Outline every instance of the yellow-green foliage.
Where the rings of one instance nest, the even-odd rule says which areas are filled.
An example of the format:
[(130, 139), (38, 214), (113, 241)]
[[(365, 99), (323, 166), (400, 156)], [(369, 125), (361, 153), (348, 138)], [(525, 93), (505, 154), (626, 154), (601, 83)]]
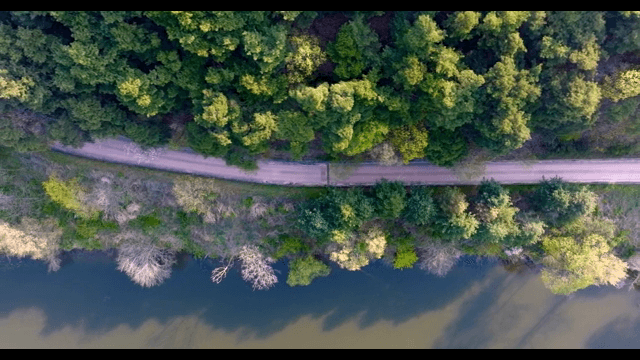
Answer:
[(398, 152), (402, 155), (404, 164), (406, 164), (411, 160), (425, 157), (425, 149), (428, 144), (428, 132), (424, 127), (416, 125), (410, 125), (412, 126), (407, 126), (393, 130), (390, 134), (390, 142)]
[(58, 243), (63, 230), (58, 228), (55, 219), (49, 219), (39, 222), (38, 220), (30, 218), (22, 218), (20, 224), (13, 226), (4, 222), (0, 222), (0, 252), (13, 256), (21, 257), (30, 256), (35, 259), (44, 259), (54, 254), (58, 247)]
[(51, 175), (49, 179), (42, 184), (45, 191), (52, 200), (65, 208), (74, 212), (82, 217), (87, 218), (94, 216), (96, 212), (85, 206), (83, 204), (81, 200), (85, 197), (85, 192), (77, 183), (76, 179), (65, 181), (58, 179), (56, 175)]
[(330, 259), (336, 262), (341, 267), (353, 271), (358, 270), (367, 265), (371, 259), (380, 259), (384, 253), (387, 244), (386, 235), (380, 228), (372, 228), (358, 236), (352, 236), (340, 231), (334, 231), (331, 238), (334, 243), (330, 250)]
[(305, 286), (310, 284), (314, 278), (321, 276), (327, 276), (330, 272), (329, 266), (311, 256), (307, 256), (306, 258), (299, 258), (292, 261), (289, 266), (290, 270), (287, 279), (287, 284), (290, 286), (296, 286), (298, 285)]
[(546, 286), (553, 292), (559, 294), (568, 294), (591, 285), (616, 284), (626, 277), (627, 264), (612, 254), (606, 239), (602, 235), (592, 234), (579, 241), (572, 237), (547, 237), (541, 242), (546, 255), (544, 262), (547, 267), (543, 272), (542, 279)]
[(399, 246), (396, 252), (394, 260), (394, 268), (398, 269), (411, 268), (414, 266), (415, 262), (417, 262), (418, 258), (414, 248), (410, 245), (402, 245), (404, 246)]
[(616, 75), (613, 79), (608, 77), (604, 81), (602, 88), (602, 95), (605, 97), (610, 99), (615, 102), (624, 99), (640, 95), (640, 70), (627, 70)]

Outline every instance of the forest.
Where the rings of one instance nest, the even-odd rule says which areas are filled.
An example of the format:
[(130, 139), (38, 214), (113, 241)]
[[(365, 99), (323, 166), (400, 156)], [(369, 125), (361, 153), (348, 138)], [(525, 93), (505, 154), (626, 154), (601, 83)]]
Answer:
[(101, 138), (125, 136), (143, 148), (165, 145), (173, 149), (190, 148), (203, 155), (224, 158), (228, 164), (251, 169), (257, 159), (352, 161), (372, 160), (391, 165), (422, 159), (448, 168), (480, 154), (486, 158), (610, 157), (631, 156), (640, 152), (640, 57), (640, 12), (573, 11), (341, 12), (302, 11), (120, 12), (0, 11), (0, 254), (46, 260), (53, 272), (61, 267), (60, 252), (77, 249), (113, 251), (118, 268), (143, 287), (157, 286), (169, 277), (178, 253), (219, 262), (210, 277), (219, 284), (235, 266), (253, 289), (269, 289), (279, 281), (271, 265), (276, 261), (288, 261), (287, 285), (301, 287), (330, 274), (332, 267), (355, 271), (378, 259), (399, 270), (416, 266), (442, 277), (464, 256), (491, 257), (514, 269), (525, 265), (540, 271), (543, 282), (553, 293), (568, 294), (592, 285), (634, 285), (639, 278), (640, 256), (633, 254), (640, 243), (640, 190), (633, 186), (569, 184), (556, 177), (531, 186), (504, 186), (488, 178), (476, 187), (422, 187), (384, 181), (373, 186), (345, 189), (276, 187), (145, 170), (75, 158), (47, 151), (52, 141), (75, 146)]
[(0, 111), (0, 142), (20, 152), (41, 149), (52, 141), (77, 146), (92, 139), (124, 135), (142, 146), (168, 145), (176, 148), (189, 147), (204, 155), (225, 158), (229, 164), (251, 168), (257, 158), (375, 161), (394, 164), (423, 158), (437, 165), (450, 166), (479, 151), (492, 158), (507, 155), (530, 144), (532, 156), (622, 156), (637, 153), (640, 128), (636, 115), (640, 90), (639, 50), (640, 12), (573, 11), (341, 12), (304, 11), (118, 12), (17, 11), (0, 13)]

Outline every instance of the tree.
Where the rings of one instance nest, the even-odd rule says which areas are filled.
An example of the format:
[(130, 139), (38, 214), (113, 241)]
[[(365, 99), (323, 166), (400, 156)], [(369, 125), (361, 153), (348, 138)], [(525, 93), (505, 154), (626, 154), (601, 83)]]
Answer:
[(485, 77), (487, 84), (485, 89), (488, 103), (493, 110), (485, 114), (485, 119), (476, 123), (476, 128), (482, 136), (477, 142), (481, 145), (499, 153), (503, 153), (521, 147), (524, 142), (530, 138), (530, 131), (527, 125), (530, 118), (530, 113), (524, 111), (526, 107), (536, 101), (540, 95), (540, 89), (536, 84), (536, 75), (540, 68), (535, 71), (517, 70), (514, 59), (510, 57), (503, 57), (501, 61), (497, 63), (490, 69)]
[(357, 78), (366, 70), (375, 65), (380, 45), (377, 34), (371, 30), (359, 13), (354, 19), (341, 26), (334, 43), (330, 43), (327, 47), (327, 52), (332, 61), (337, 64), (334, 73), (342, 79), (346, 79)]
[(269, 140), (272, 134), (277, 128), (277, 117), (269, 111), (262, 113), (254, 113), (254, 121), (248, 124), (249, 131), (242, 138), (242, 144), (250, 148), (255, 148)]
[(412, 188), (411, 195), (406, 202), (406, 206), (404, 209), (404, 219), (410, 223), (422, 226), (430, 224), (434, 219), (436, 212), (436, 205), (434, 202), (429, 189), (422, 187)]
[(449, 16), (446, 21), (447, 25), (447, 30), (450, 30), (450, 34), (449, 37), (453, 37), (459, 40), (465, 40), (471, 37), (471, 32), (479, 23), (480, 13), (472, 11), (460, 11)]
[(357, 122), (353, 129), (353, 134), (348, 146), (344, 151), (345, 155), (352, 156), (362, 153), (372, 148), (383, 141), (389, 131), (388, 124), (375, 120), (366, 122), (361, 121)]
[(428, 132), (422, 125), (410, 125), (395, 129), (390, 131), (389, 140), (394, 147), (402, 156), (404, 164), (408, 164), (411, 159), (422, 158), (425, 156), (425, 149), (428, 144)]
[(532, 203), (535, 209), (539, 211), (548, 221), (554, 224), (562, 224), (567, 223), (579, 217), (593, 213), (597, 204), (597, 195), (589, 190), (584, 186), (577, 186), (566, 183), (557, 177), (550, 179), (544, 179), (532, 195)]
[(481, 222), (475, 237), (482, 242), (496, 243), (501, 244), (510, 238), (518, 236), (519, 229), (515, 220), (515, 215), (520, 210), (513, 206), (507, 190), (494, 180), (483, 180), (478, 188), (474, 203), (476, 218)]
[(431, 242), (420, 249), (420, 259), (419, 266), (420, 268), (440, 277), (445, 276), (455, 265), (460, 257), (462, 256), (462, 252), (452, 245)]
[(376, 211), (379, 217), (386, 219), (396, 219), (400, 217), (406, 205), (406, 191), (403, 184), (400, 182), (390, 182), (383, 179), (383, 180), (375, 184), (373, 188), (376, 200), (375, 201)]
[(326, 264), (310, 255), (305, 258), (298, 258), (290, 262), (289, 266), (290, 268), (286, 283), (290, 286), (307, 286), (317, 277), (330, 275), (330, 268)]
[(602, 87), (602, 95), (607, 98), (615, 102), (635, 96), (640, 95), (640, 70), (628, 70), (617, 73), (613, 78), (609, 77), (605, 78)]
[(265, 290), (275, 285), (278, 281), (273, 269), (269, 264), (274, 261), (269, 258), (265, 258), (255, 245), (244, 245), (237, 256), (242, 262), (242, 267), (241, 272), (243, 280), (251, 282), (254, 290)]
[(431, 129), (431, 136), (426, 151), (426, 159), (438, 166), (452, 166), (459, 161), (468, 155), (469, 151), (469, 147), (468, 143), (462, 134), (455, 131), (451, 131), (439, 128)]
[(591, 285), (600, 285), (607, 284), (616, 285), (626, 277), (627, 264), (610, 253), (610, 249), (606, 239), (599, 235), (593, 234), (579, 240), (569, 237), (547, 237), (541, 242), (546, 255), (544, 262), (547, 267), (542, 274), (542, 279), (545, 284), (554, 294), (568, 294)]
[(318, 39), (307, 35), (301, 35), (289, 38), (290, 51), (285, 60), (286, 64), (287, 76), (289, 83), (301, 83), (312, 75), (315, 70), (322, 64), (327, 61), (327, 56), (320, 47)]
[(49, 137), (46, 131), (46, 127), (50, 120), (45, 117), (29, 111), (23, 110), (14, 110), (5, 112), (0, 114), (0, 144), (5, 147), (8, 147), (16, 151), (24, 152), (28, 151), (41, 150), (46, 149)]
[(376, 227), (373, 227), (354, 236), (347, 236), (341, 237), (340, 241), (331, 243), (327, 250), (328, 250), (331, 260), (336, 262), (342, 268), (352, 271), (356, 271), (369, 264), (370, 260), (381, 258), (384, 253), (387, 244), (386, 235), (382, 230)]
[(369, 151), (369, 155), (380, 164), (387, 166), (397, 165), (402, 163), (396, 154), (394, 149), (392, 145), (387, 142), (384, 142), (377, 146), (376, 146)]
[(447, 187), (442, 192), (437, 198), (437, 203), (440, 211), (437, 216), (436, 223), (436, 230), (438, 235), (443, 238), (451, 240), (469, 239), (475, 234), (478, 228), (479, 224), (478, 220), (471, 214), (466, 211), (469, 205), (464, 195), (459, 188)]
[(126, 273), (134, 282), (144, 287), (148, 287), (155, 286), (160, 284), (170, 277), (172, 265), (175, 263), (175, 254), (171, 251), (165, 248), (160, 247), (152, 242), (136, 239), (136, 241), (129, 241), (119, 245), (117, 261), (119, 270)]

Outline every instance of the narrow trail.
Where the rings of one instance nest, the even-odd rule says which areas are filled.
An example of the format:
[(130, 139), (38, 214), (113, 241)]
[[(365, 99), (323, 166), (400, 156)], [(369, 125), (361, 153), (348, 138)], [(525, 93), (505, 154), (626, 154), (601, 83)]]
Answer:
[(350, 166), (349, 173), (338, 177), (331, 169), (332, 165), (325, 162), (293, 162), (258, 160), (258, 170), (248, 172), (234, 166), (228, 166), (223, 159), (206, 157), (190, 151), (178, 151), (161, 148), (143, 150), (127, 139), (106, 139), (87, 144), (78, 149), (57, 144), (52, 145), (52, 150), (68, 154), (104, 161), (225, 179), (267, 184), (302, 186), (338, 186), (371, 185), (382, 179), (402, 181), (407, 184), (426, 185), (476, 185), (484, 178), (492, 178), (503, 184), (527, 184), (536, 183), (545, 178), (559, 177), (568, 182), (593, 183), (640, 183), (640, 159), (564, 160), (543, 160), (534, 162), (506, 161), (485, 163), (485, 172), (471, 177), (460, 177), (450, 169), (429, 164), (428, 162), (416, 161), (408, 165), (394, 166), (384, 166), (373, 163), (364, 163)]

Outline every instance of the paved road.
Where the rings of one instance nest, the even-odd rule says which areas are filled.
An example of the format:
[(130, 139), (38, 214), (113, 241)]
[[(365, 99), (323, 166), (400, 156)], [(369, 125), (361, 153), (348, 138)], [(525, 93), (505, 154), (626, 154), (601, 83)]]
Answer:
[(477, 173), (472, 177), (457, 174), (450, 169), (434, 166), (424, 162), (416, 162), (403, 166), (381, 166), (370, 162), (356, 166), (337, 166), (324, 163), (306, 163), (271, 161), (258, 161), (259, 169), (253, 172), (247, 172), (235, 167), (225, 165), (224, 159), (206, 158), (191, 151), (175, 151), (164, 149), (155, 149), (148, 151), (143, 151), (126, 139), (108, 139), (85, 144), (82, 148), (77, 149), (56, 144), (51, 149), (66, 153), (105, 161), (135, 165), (158, 169), (243, 181), (284, 185), (313, 186), (329, 185), (334, 186), (363, 185), (373, 184), (380, 179), (399, 180), (409, 184), (442, 185), (447, 184), (458, 185), (479, 183), (483, 177), (492, 178), (502, 183), (517, 184), (536, 183), (543, 178), (558, 176), (569, 182), (596, 183), (640, 183), (640, 159), (578, 160), (548, 160), (533, 162), (504, 161), (487, 163), (483, 173)]

